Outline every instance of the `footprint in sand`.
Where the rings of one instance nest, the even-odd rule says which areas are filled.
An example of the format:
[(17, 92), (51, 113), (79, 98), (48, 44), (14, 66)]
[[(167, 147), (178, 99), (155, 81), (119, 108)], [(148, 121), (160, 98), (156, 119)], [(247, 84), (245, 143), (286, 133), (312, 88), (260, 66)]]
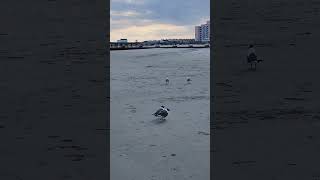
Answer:
[(125, 105), (127, 105), (126, 109), (130, 111), (128, 112), (135, 113), (136, 113), (136, 109), (133, 105), (127, 104)]

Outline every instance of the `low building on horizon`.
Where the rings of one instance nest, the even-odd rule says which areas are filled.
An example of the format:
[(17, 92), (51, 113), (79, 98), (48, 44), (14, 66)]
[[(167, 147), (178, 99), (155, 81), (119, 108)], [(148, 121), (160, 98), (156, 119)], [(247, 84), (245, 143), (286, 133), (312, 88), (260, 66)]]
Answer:
[(121, 39), (116, 41), (118, 42), (116, 43), (128, 43), (128, 40), (126, 39)]

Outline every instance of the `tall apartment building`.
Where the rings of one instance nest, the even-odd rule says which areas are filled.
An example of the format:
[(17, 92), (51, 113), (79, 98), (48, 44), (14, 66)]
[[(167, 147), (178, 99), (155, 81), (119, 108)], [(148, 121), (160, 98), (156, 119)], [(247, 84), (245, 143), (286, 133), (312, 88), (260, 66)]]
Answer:
[(203, 24), (199, 26), (195, 26), (195, 39), (196, 41), (209, 42), (210, 40), (210, 21), (207, 21), (206, 24)]

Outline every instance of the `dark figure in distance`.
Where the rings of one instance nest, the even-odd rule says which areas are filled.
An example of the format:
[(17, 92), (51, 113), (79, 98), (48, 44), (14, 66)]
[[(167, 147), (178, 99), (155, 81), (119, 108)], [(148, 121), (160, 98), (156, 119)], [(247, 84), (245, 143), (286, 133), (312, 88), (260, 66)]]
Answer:
[(261, 62), (263, 60), (258, 60), (257, 57), (255, 49), (253, 44), (250, 44), (248, 50), (247, 58), (247, 62), (250, 63), (250, 66), (252, 70), (254, 65), (254, 70), (256, 70), (257, 63)]

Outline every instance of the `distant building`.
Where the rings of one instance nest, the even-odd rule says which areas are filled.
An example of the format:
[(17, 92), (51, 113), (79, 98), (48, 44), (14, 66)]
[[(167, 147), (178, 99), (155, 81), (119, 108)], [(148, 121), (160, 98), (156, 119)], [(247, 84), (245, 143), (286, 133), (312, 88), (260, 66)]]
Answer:
[(200, 41), (202, 36), (201, 35), (201, 27), (199, 26), (195, 26), (195, 41)]
[(121, 39), (116, 41), (118, 42), (116, 43), (128, 43), (128, 40), (126, 39)]
[(199, 26), (195, 26), (195, 41), (208, 42), (210, 41), (210, 21), (207, 21), (206, 24), (203, 24)]

